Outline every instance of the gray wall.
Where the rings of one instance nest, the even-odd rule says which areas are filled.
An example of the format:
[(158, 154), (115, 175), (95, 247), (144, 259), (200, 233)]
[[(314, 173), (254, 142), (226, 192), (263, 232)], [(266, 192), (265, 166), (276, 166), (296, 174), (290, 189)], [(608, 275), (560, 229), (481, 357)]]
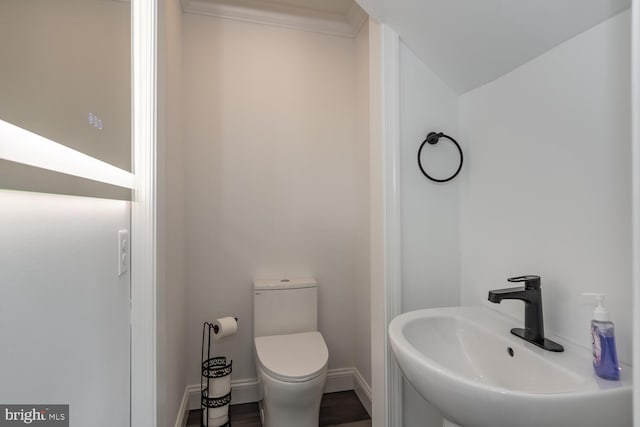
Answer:
[(119, 252), (118, 230), (130, 228), (130, 202), (1, 190), (0, 195), (0, 283), (0, 341), (3, 349), (0, 353), (0, 401), (6, 404), (70, 404), (70, 417), (74, 424), (105, 427), (128, 425), (130, 409), (130, 274), (118, 275)]
[[(419, 170), (416, 158), (417, 149), (429, 131), (443, 132), (459, 140), (458, 129), (458, 96), (425, 66), (402, 41), (400, 51), (400, 162), (402, 241), (402, 312), (425, 308), (460, 305), (460, 288), (459, 183), (459, 177), (448, 183), (440, 184), (429, 181)], [(440, 426), (442, 422), (439, 412), (422, 399), (405, 380), (403, 389), (404, 399), (404, 426)], [(434, 176), (443, 178), (455, 171), (458, 165), (458, 152), (445, 139), (436, 145), (427, 145), (423, 150), (423, 166)]]
[(158, 148), (158, 287), (157, 316), (158, 338), (157, 390), (158, 402), (157, 412), (158, 426), (173, 426), (176, 421), (186, 385), (187, 348), (186, 333), (186, 273), (185, 269), (186, 249), (184, 214), (184, 157), (182, 115), (182, 14), (180, 0), (165, 0), (160, 2), (159, 33), (159, 83), (160, 87), (158, 111), (159, 121)]
[(606, 303), (615, 324), (619, 359), (630, 363), (632, 350), (631, 217), (630, 13), (626, 11), (579, 35), (495, 81), (461, 97), (461, 129), (469, 148), (469, 170), (464, 185), (462, 213), (462, 292), (464, 304), (487, 304), (490, 308), (523, 318), (522, 303), (506, 301), (499, 305), (486, 302), (487, 290), (507, 286), (506, 277), (523, 274), (540, 274), (542, 279), (546, 331), (591, 348), (589, 323), (592, 316), (589, 300), (580, 295), (584, 292), (602, 292), (607, 294)]
[[(629, 12), (624, 12), (560, 45), (499, 79), (458, 97), (444, 85), (403, 45), (401, 53), (401, 144), (403, 247), (403, 311), (449, 305), (483, 305), (522, 318), (522, 303), (508, 301), (496, 306), (486, 301), (487, 290), (507, 286), (506, 277), (522, 274), (540, 274), (543, 278), (546, 331), (590, 347), (589, 322), (592, 313), (581, 292), (607, 292), (607, 305), (616, 324), (619, 359), (631, 361), (631, 210)], [(439, 185), (426, 182), (418, 173), (415, 157), (419, 143), (428, 130), (441, 130), (457, 137), (465, 152), (465, 167), (454, 183)], [(404, 389), (404, 426), (441, 426), (439, 415), (406, 383)], [(450, 167), (445, 152), (434, 154), (433, 170)]]
[(368, 269), (362, 251), (368, 233), (367, 184), (368, 158), (363, 153), (367, 147), (357, 145), (356, 114), (356, 49), (354, 39), (189, 14), (184, 14), (184, 90), (186, 165), (185, 183), (188, 289), (188, 382), (199, 383), (201, 322), (230, 314), (239, 318), (238, 334), (216, 343), (216, 352), (234, 359), (234, 380), (255, 379), (253, 354), (252, 283), (255, 277), (281, 277), (285, 275), (314, 275), (319, 283), (319, 327), (329, 347), (329, 368), (352, 368), (355, 362), (354, 307), (361, 296), (354, 290), (368, 280), (361, 272)]

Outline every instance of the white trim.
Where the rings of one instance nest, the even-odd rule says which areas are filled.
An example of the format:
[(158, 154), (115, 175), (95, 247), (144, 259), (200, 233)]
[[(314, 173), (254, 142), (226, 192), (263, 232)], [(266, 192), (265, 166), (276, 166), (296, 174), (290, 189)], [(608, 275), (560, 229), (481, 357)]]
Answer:
[(400, 135), (399, 126), (399, 35), (386, 25), (382, 25), (382, 73), (383, 95), (382, 103), (383, 107), (383, 148), (384, 206), (385, 211), (384, 224), (385, 270), (385, 335), (384, 339), (386, 352), (386, 399), (388, 403), (387, 420), (389, 426), (402, 426), (402, 378), (388, 343), (387, 327), (393, 318), (401, 313), (401, 228), (399, 166)]
[(8, 122), (0, 119), (0, 158), (5, 160), (62, 173), (126, 188), (132, 189), (134, 184), (133, 174), (93, 157), (78, 151)]
[(351, 6), (346, 15), (352, 29), (353, 37), (357, 36), (365, 22), (367, 22), (368, 18), (368, 14), (354, 0)]
[[(232, 398), (231, 404), (240, 404), (260, 401), (259, 394), (258, 382), (257, 378), (251, 378), (249, 379), (244, 379), (234, 380), (231, 382)], [(196, 384), (187, 385), (185, 392), (188, 393), (188, 410), (191, 410), (200, 408), (200, 383)]]
[(632, 276), (634, 293), (633, 316), (633, 351), (634, 377), (633, 410), (635, 427), (640, 427), (640, 368), (640, 319), (640, 0), (633, 0), (632, 7), (632, 50), (631, 54), (632, 62), (631, 82), (632, 90), (632, 210), (632, 246), (633, 272)]
[[(327, 381), (323, 393), (329, 393), (343, 391), (354, 390), (369, 413), (371, 402), (371, 391), (370, 387), (364, 380), (355, 367), (328, 370)], [(259, 384), (257, 378), (233, 380), (231, 383), (232, 393), (232, 399), (231, 404), (237, 404), (250, 403), (259, 401), (260, 392), (258, 388)], [(183, 404), (180, 408), (180, 412), (176, 421), (176, 427), (183, 427), (178, 423), (185, 419), (186, 421), (188, 411), (200, 408), (200, 384), (191, 384), (186, 387), (183, 398)], [(362, 388), (364, 395), (364, 401), (362, 396), (358, 394), (356, 387)]]
[(253, 379), (244, 379), (232, 381), (231, 385), (233, 390), (232, 397), (232, 404), (239, 404), (258, 401), (260, 397), (258, 387), (258, 382), (255, 378)]
[(135, 187), (132, 208), (132, 223), (131, 246), (132, 250), (131, 277), (131, 427), (156, 427), (157, 423), (156, 372), (157, 368), (156, 351), (156, 134), (156, 80), (157, 0), (133, 0), (131, 13), (132, 19), (132, 109), (133, 116), (132, 135), (134, 159)]
[(181, 403), (179, 407), (177, 418), (175, 423), (175, 427), (185, 427), (188, 420), (188, 414), (189, 394), (189, 390), (187, 386), (183, 394)]
[(372, 413), (372, 393), (370, 385), (366, 382), (364, 378), (358, 370), (354, 367), (353, 371), (354, 391), (370, 417)]
[(185, 13), (197, 14), (246, 22), (268, 25), (337, 36), (354, 38), (366, 18), (366, 13), (356, 5), (349, 10), (346, 15), (328, 13), (276, 3), (250, 1), (252, 0), (237, 1), (232, 4), (216, 0), (182, 0), (182, 8)]
[(387, 372), (387, 343), (386, 296), (385, 227), (385, 194), (383, 124), (384, 119), (383, 104), (382, 55), (382, 25), (374, 19), (369, 19), (369, 106), (370, 208), (370, 232), (371, 340), (371, 351), (372, 421), (373, 427), (388, 427)]
[[(231, 382), (232, 396), (231, 404), (240, 404), (260, 401), (259, 395), (258, 382), (256, 378), (246, 379), (234, 380)], [(186, 391), (188, 394), (188, 410), (191, 410), (200, 408), (200, 384), (191, 384), (186, 387)]]
[[(186, 386), (185, 391), (188, 395), (188, 401), (187, 412), (195, 409), (199, 409), (201, 404), (200, 403), (200, 384), (192, 384)], [(233, 390), (233, 383), (232, 388)]]
[(324, 393), (330, 393), (349, 390), (353, 390), (354, 386), (354, 368), (341, 368), (337, 369), (333, 369), (328, 371), (327, 377), (327, 381), (324, 388)]

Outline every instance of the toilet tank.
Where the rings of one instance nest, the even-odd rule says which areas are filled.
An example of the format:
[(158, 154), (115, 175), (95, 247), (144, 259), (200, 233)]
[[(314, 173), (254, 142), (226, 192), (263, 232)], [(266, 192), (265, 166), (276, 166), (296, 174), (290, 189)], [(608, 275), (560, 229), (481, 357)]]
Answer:
[(260, 280), (254, 281), (254, 337), (317, 331), (317, 282), (312, 278), (301, 278), (297, 279)]

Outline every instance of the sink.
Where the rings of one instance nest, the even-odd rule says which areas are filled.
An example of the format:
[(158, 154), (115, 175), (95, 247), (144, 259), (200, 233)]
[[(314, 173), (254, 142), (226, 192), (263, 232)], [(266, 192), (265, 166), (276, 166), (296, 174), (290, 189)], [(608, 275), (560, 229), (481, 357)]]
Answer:
[(609, 381), (599, 378), (593, 373), (591, 351), (560, 338), (552, 337), (566, 348), (563, 353), (549, 352), (510, 334), (510, 328), (523, 326), (518, 321), (485, 307), (448, 307), (413, 311), (399, 315), (389, 325), (389, 338), (395, 357), (404, 376), (424, 399), (440, 409), (446, 419), (465, 427), (628, 427), (632, 425), (632, 371), (630, 366), (621, 365), (621, 381)]

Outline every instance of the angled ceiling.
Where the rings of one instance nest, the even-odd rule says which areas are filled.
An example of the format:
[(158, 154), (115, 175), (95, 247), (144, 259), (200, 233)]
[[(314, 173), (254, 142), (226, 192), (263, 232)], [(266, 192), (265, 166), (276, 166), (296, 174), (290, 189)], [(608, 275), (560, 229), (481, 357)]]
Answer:
[(630, 0), (425, 0), (356, 0), (370, 15), (393, 28), (418, 57), (447, 84), (458, 93), (463, 93), (483, 85), (514, 69), (559, 44), (630, 7)]

